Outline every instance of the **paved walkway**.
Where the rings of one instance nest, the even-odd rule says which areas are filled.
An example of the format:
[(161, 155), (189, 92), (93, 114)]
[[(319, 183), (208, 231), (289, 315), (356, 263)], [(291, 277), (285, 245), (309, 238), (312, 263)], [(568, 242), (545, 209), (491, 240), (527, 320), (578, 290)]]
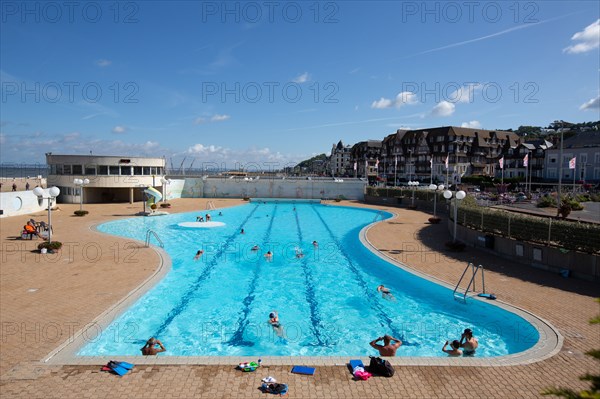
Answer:
[[(384, 253), (422, 272), (451, 283), (456, 281), (468, 260), (475, 260), (486, 267), (486, 286), (500, 299), (529, 311), (551, 322), (565, 338), (563, 349), (554, 357), (528, 365), (500, 367), (455, 367), (421, 366), (399, 367), (393, 378), (373, 378), (368, 381), (353, 381), (347, 368), (342, 366), (319, 366), (314, 377), (290, 374), (288, 366), (268, 366), (256, 373), (242, 373), (229, 366), (139, 366), (123, 378), (100, 372), (98, 366), (50, 366), (38, 362), (76, 330), (88, 323), (152, 274), (158, 263), (158, 257), (154, 251), (126, 241), (90, 231), (90, 226), (97, 222), (131, 216), (142, 209), (140, 204), (98, 205), (86, 205), (91, 214), (81, 219), (71, 215), (78, 206), (60, 205), (61, 211), (52, 212), (56, 238), (68, 244), (58, 255), (41, 256), (33, 252), (36, 241), (14, 240), (28, 217), (0, 218), (2, 246), (0, 253), (0, 396), (31, 398), (78, 398), (111, 396), (145, 398), (243, 398), (266, 397), (258, 390), (260, 378), (270, 375), (290, 385), (290, 398), (537, 398), (543, 388), (555, 385), (581, 389), (588, 385), (577, 378), (587, 372), (597, 372), (598, 365), (582, 352), (600, 347), (600, 326), (590, 326), (587, 321), (600, 311), (593, 298), (600, 295), (598, 284), (570, 279), (503, 260), (471, 248), (462, 253), (447, 253), (442, 246), (449, 236), (445, 224), (431, 225), (426, 223), (429, 214), (394, 208), (399, 218), (380, 223), (369, 230), (368, 239)], [(206, 199), (183, 199), (171, 201), (174, 213), (206, 208)], [(241, 204), (240, 200), (213, 200), (217, 207)], [(47, 214), (43, 212), (30, 217), (45, 220)], [(355, 202), (346, 205), (366, 206)]]

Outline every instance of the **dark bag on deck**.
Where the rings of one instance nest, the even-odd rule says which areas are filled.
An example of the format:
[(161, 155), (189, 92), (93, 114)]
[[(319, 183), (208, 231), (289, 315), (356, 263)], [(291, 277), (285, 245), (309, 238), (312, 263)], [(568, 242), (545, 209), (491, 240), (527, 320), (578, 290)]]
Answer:
[(380, 357), (374, 357), (370, 356), (370, 362), (369, 366), (368, 371), (373, 374), (387, 377), (391, 377), (394, 375), (395, 371), (393, 367), (389, 361), (381, 359)]

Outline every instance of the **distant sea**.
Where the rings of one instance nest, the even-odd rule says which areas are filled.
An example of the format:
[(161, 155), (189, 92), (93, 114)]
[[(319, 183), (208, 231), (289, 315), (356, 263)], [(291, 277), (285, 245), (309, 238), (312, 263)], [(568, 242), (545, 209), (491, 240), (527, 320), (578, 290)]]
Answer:
[(2, 163), (0, 166), (0, 177), (5, 179), (10, 178), (36, 178), (40, 175), (44, 178), (46, 178), (48, 174), (48, 166), (45, 164), (28, 164), (6, 163)]

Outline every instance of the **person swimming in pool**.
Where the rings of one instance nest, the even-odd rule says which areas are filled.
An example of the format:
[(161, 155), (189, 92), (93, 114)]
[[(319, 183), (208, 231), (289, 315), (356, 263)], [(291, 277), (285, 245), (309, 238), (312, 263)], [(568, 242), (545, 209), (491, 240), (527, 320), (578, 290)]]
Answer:
[(277, 311), (272, 311), (269, 315), (269, 323), (273, 328), (276, 332), (278, 336), (281, 336), (283, 327), (279, 321)]
[(391, 292), (391, 290), (383, 285), (379, 285), (377, 288), (377, 291), (382, 293), (382, 298), (390, 300), (394, 300), (395, 298)]
[(442, 349), (442, 351), (446, 353), (450, 356), (457, 357), (457, 356), (461, 356), (464, 352), (459, 349), (460, 348), (460, 344), (458, 340), (453, 340), (451, 344), (450, 342), (451, 349), (446, 349), (450, 341), (446, 341)]
[(251, 251), (257, 251), (261, 248), (257, 245), (254, 245), (251, 249)]
[(264, 256), (267, 260), (268, 261), (272, 260), (273, 255), (271, 251), (267, 251), (267, 252)]
[[(398, 348), (402, 345), (402, 341), (389, 335), (384, 335), (383, 337), (379, 337), (376, 339), (370, 342), (370, 344), (373, 348), (378, 350), (381, 356), (395, 356)], [(378, 344), (377, 342), (383, 340), (383, 345)], [(392, 341), (396, 341), (393, 344)]]
[(218, 216), (223, 216), (222, 212), (219, 212)]
[(240, 232), (240, 234), (245, 234), (245, 232), (243, 228), (242, 228)]
[(304, 257), (304, 255), (302, 251), (302, 249), (298, 248), (295, 249), (295, 254), (296, 258), (300, 259)]
[[(146, 356), (149, 356), (158, 354), (158, 353), (166, 351), (166, 349), (164, 346), (161, 341), (153, 337), (151, 337), (141, 349), (142, 354)], [(155, 346), (159, 346), (158, 348)]]
[(207, 222), (210, 221), (211, 221), (211, 215), (207, 213), (205, 216), (205, 218)]
[(473, 337), (472, 330), (468, 328), (464, 330), (464, 331), (459, 342), (460, 346), (463, 350), (465, 356), (470, 356), (474, 355), (476, 350), (478, 346), (478, 342), (477, 338)]
[(196, 221), (199, 222), (204, 222), (204, 217), (202, 216), (197, 216)]
[(318, 242), (317, 241), (313, 241), (312, 243), (313, 247), (316, 247), (314, 248), (318, 247)]
[(194, 261), (198, 260), (203, 254), (205, 252), (202, 250), (198, 250), (195, 256), (194, 257)]

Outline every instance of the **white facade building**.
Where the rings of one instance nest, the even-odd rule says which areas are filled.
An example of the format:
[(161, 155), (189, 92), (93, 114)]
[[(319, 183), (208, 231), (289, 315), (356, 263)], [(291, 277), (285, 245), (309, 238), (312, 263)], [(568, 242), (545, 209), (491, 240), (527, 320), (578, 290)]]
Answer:
[[(55, 155), (49, 152), (46, 156), (46, 160), (49, 167), (48, 186), (58, 186), (61, 192), (57, 202), (64, 203), (80, 203), (80, 190), (83, 190), (83, 202), (88, 203), (132, 202), (143, 200), (143, 188), (150, 186), (160, 189), (165, 172), (165, 159), (161, 158), (118, 156), (74, 155)], [(82, 187), (74, 183), (75, 179), (86, 179), (90, 182)]]

